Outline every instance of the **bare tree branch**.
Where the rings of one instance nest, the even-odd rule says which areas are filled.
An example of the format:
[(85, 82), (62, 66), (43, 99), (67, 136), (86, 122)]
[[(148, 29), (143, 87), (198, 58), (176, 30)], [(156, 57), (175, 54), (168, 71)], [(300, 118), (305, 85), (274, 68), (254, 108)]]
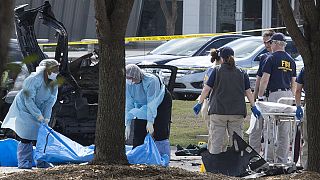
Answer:
[(167, 35), (173, 35), (175, 31), (175, 25), (177, 18), (177, 0), (172, 0), (171, 3), (171, 12), (169, 12), (166, 2), (166, 0), (159, 0), (160, 4), (161, 7), (163, 12), (166, 19), (166, 29)]
[[(277, 0), (279, 9), (279, 11), (281, 14), (283, 18), (288, 31), (290, 35), (294, 41), (297, 46), (300, 53), (301, 54), (305, 55), (310, 54), (310, 49), (308, 44), (304, 36), (298, 27), (298, 26), (294, 18), (291, 6), (290, 5), (288, 0)], [(305, 48), (300, 48), (303, 47)]]
[(171, 13), (170, 13), (166, 4), (166, 0), (159, 0), (160, 4), (161, 7), (163, 12), (166, 19), (167, 20), (169, 20), (171, 16)]
[[(310, 23), (313, 22), (319, 22), (319, 12), (316, 7), (315, 2), (314, 0), (300, 0), (300, 8), (303, 16), (306, 22), (307, 21), (311, 26), (315, 24), (315, 28), (318, 28), (318, 25), (316, 25), (318, 23)], [(311, 27), (312, 30), (314, 27)]]
[(172, 15), (172, 19), (175, 23), (177, 19), (177, 0), (172, 0), (172, 11), (171, 9)]

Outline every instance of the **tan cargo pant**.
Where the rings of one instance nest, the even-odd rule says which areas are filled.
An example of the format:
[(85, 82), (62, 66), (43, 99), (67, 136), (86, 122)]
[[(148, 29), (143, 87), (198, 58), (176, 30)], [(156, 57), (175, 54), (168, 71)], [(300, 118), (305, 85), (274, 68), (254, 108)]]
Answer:
[(226, 136), (226, 131), (227, 129), (229, 136), (230, 134), (229, 140), (230, 144), (232, 142), (232, 138), (233, 132), (236, 132), (239, 136), (243, 137), (243, 123), (244, 119), (243, 115), (222, 115), (212, 114), (214, 115), (210, 115), (210, 125), (209, 132), (208, 145), (208, 149), (211, 154), (218, 154), (224, 151), (224, 140)]
[[(206, 99), (205, 99), (202, 105), (201, 111), (201, 115), (205, 122), (206, 122), (208, 130), (209, 133), (210, 129), (210, 116), (208, 114), (209, 101)], [(223, 143), (222, 151), (226, 151), (227, 147), (230, 143), (229, 140), (229, 136), (230, 136), (227, 131), (226, 129), (225, 132)]]

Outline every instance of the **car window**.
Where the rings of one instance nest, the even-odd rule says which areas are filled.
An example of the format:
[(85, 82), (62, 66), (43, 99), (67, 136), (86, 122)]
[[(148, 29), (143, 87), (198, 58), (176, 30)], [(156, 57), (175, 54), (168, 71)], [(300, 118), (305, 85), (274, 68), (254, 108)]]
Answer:
[(299, 54), (297, 48), (295, 46), (293, 41), (287, 41), (287, 44), (285, 48), (285, 51), (288, 53), (293, 57), (291, 58), (296, 58)]
[(231, 47), (234, 50), (235, 54), (235, 58), (243, 58), (248, 56), (256, 49), (260, 46), (262, 45), (262, 39), (261, 41), (257, 40), (246, 40), (246, 38), (244, 38), (240, 40), (242, 41), (234, 41), (227, 44), (227, 46)]
[(213, 48), (217, 49), (218, 48), (219, 48), (228, 43), (236, 39), (237, 39), (239, 38), (230, 37), (228, 38), (218, 39), (212, 42), (203, 50), (199, 53), (199, 57), (200, 56), (208, 55), (208, 52)]
[(203, 46), (212, 38), (210, 37), (195, 37), (197, 38), (193, 38), (177, 39), (171, 40), (162, 45), (150, 52), (150, 54), (163, 55), (169, 55), (188, 56), (192, 56)]

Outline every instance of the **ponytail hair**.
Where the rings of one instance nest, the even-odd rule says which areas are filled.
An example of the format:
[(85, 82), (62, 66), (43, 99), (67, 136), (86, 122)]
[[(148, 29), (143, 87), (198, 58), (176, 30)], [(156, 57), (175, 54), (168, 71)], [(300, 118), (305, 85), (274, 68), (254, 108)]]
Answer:
[(218, 56), (219, 50), (214, 48), (213, 47), (210, 51), (211, 58), (211, 62), (214, 63), (214, 61), (218, 61), (220, 57)]
[(224, 59), (224, 63), (230, 65), (231, 67), (235, 67), (235, 63), (234, 56), (231, 55), (229, 56)]

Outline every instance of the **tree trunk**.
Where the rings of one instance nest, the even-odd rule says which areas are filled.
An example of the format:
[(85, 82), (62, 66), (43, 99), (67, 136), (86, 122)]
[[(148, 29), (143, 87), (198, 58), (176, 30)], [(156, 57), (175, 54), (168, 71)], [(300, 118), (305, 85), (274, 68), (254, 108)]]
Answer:
[(170, 13), (169, 11), (166, 2), (166, 0), (159, 0), (160, 4), (161, 7), (165, 17), (166, 21), (166, 31), (167, 35), (174, 35), (175, 33), (175, 26), (177, 18), (177, 0), (172, 0), (171, 11)]
[(320, 29), (319, 25), (320, 21), (319, 2), (317, 2), (317, 6), (315, 5), (315, 1), (305, 0), (300, 0), (300, 12), (303, 17), (304, 25), (303, 24), (304, 33), (302, 34), (297, 26), (296, 22), (293, 17), (293, 13), (288, 0), (278, 0), (279, 12), (281, 13), (287, 27), (288, 32), (294, 41), (299, 51), (303, 58), (305, 69), (305, 75), (306, 83), (305, 81), (306, 98), (307, 110), (306, 114), (308, 123), (307, 122), (308, 138), (308, 170), (313, 171), (320, 172), (320, 139), (320, 120), (320, 113), (318, 113), (320, 105), (320, 78), (320, 64), (319, 60), (320, 54)]
[[(3, 97), (6, 95), (6, 91), (2, 89), (3, 87), (2, 81), (2, 77), (5, 66), (7, 62), (8, 48), (8, 44), (11, 36), (13, 21), (13, 9), (15, 1), (13, 0), (3, 0), (1, 1), (0, 2), (0, 96)], [(7, 110), (5, 109), (3, 101), (0, 101), (0, 116), (1, 120), (3, 120), (6, 114)]]
[(171, 18), (167, 20), (166, 25), (166, 31), (167, 35), (174, 35), (175, 33), (175, 22), (173, 22), (172, 18)]
[(127, 159), (125, 153), (124, 123), (125, 99), (125, 41), (124, 41), (127, 24), (134, 0), (95, 0), (95, 4), (97, 29), (97, 34), (100, 48), (99, 53), (99, 101), (95, 138), (95, 156), (93, 162), (95, 164), (127, 164)]
[(313, 52), (313, 57), (312, 61), (319, 62), (314, 66), (305, 66), (306, 86), (306, 100), (307, 108), (306, 113), (308, 124), (307, 122), (308, 144), (308, 170), (313, 171), (320, 172), (320, 151), (319, 153), (320, 145), (320, 116), (319, 110), (320, 104), (320, 80), (319, 82), (320, 72), (319, 60), (320, 54), (320, 47), (317, 52)]
[(4, 68), (5, 63), (6, 65), (7, 60), (8, 48), (8, 44), (11, 36), (11, 32), (13, 23), (13, 18), (12, 20), (13, 14), (13, 8), (15, 1), (7, 0), (5, 1), (0, 1), (0, 75), (2, 75)]

